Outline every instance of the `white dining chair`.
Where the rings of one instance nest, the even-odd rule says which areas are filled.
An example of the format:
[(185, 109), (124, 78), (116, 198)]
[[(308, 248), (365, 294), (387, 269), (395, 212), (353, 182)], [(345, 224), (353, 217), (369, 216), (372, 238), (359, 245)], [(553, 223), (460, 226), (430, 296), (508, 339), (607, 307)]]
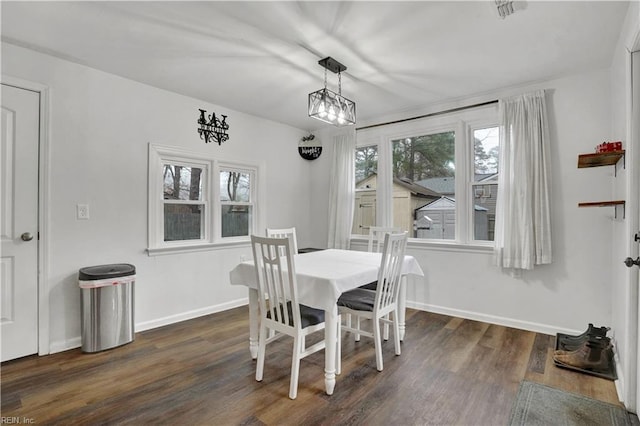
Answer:
[(298, 246), (297, 241), (296, 230), (295, 226), (290, 228), (266, 228), (266, 236), (270, 238), (282, 238), (286, 237), (290, 239), (292, 247), (292, 253), (297, 255), (298, 251)]
[[(384, 242), (385, 234), (390, 233), (395, 234), (404, 232), (400, 227), (387, 227), (373, 226), (369, 228), (368, 243), (368, 252), (374, 252), (378, 253), (382, 251)], [(359, 287), (361, 288), (375, 291), (377, 287), (377, 280)], [(384, 340), (388, 340), (389, 336), (389, 325), (385, 323), (384, 332)], [(360, 340), (360, 336), (356, 334), (355, 337), (356, 342)], [(347, 323), (349, 325), (350, 318), (348, 318)]]
[(383, 227), (373, 226), (369, 228), (368, 243), (368, 252), (375, 252), (379, 253), (383, 249), (384, 237), (386, 233), (402, 233), (401, 227)]
[[(373, 252), (380, 253), (382, 250), (384, 242), (385, 234), (390, 233), (395, 234), (402, 233), (401, 228), (397, 227), (379, 227), (373, 226), (369, 228), (368, 245), (368, 252)], [(362, 288), (376, 291), (377, 281), (375, 281), (359, 287)]]
[[(299, 304), (297, 294), (297, 286), (293, 253), (293, 249), (290, 238), (269, 238), (252, 236), (251, 241), (254, 260), (256, 267), (258, 285), (260, 320), (258, 355), (256, 369), (256, 381), (262, 381), (265, 361), (266, 345), (285, 335), (290, 336), (294, 338), (289, 395), (290, 399), (295, 399), (297, 395), (300, 360), (325, 348), (325, 339), (321, 340), (307, 348), (305, 340), (306, 336), (325, 329), (324, 310)], [(340, 325), (340, 316), (338, 316), (338, 324), (336, 348), (336, 358), (340, 359), (341, 346), (339, 329)], [(275, 334), (269, 335), (267, 330), (273, 330)], [(341, 363), (337, 362), (338, 369)]]
[[(402, 268), (407, 240), (407, 233), (397, 234), (385, 233), (382, 256), (378, 277), (378, 283), (376, 291), (359, 288), (343, 293), (338, 300), (338, 310), (341, 315), (347, 314), (357, 318), (355, 327), (345, 324), (341, 326), (342, 330), (373, 338), (376, 352), (376, 364), (379, 371), (383, 371), (382, 348), (382, 337), (379, 323), (391, 324), (393, 328), (395, 351), (396, 355), (401, 355), (399, 328), (398, 305)], [(372, 331), (362, 330), (360, 318), (370, 320), (372, 327)]]

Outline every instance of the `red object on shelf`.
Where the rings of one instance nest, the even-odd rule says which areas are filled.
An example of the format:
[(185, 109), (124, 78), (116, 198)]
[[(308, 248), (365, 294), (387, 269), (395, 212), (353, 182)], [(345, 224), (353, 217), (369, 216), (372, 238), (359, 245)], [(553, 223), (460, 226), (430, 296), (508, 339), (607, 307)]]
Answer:
[(618, 151), (622, 150), (622, 142), (620, 141), (617, 141), (613, 142), (604, 142), (596, 147), (596, 153), (610, 152), (614, 151)]

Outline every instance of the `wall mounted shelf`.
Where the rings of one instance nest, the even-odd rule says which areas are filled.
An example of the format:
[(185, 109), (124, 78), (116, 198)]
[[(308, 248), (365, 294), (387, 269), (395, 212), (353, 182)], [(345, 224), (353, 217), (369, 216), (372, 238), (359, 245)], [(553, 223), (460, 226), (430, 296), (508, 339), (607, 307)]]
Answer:
[[(617, 164), (622, 158), (623, 162), (623, 168), (626, 168), (625, 161), (625, 150), (618, 151), (612, 151), (599, 153), (581, 154), (578, 157), (578, 168), (598, 167), (607, 166), (614, 166), (614, 176), (617, 176)], [(618, 200), (614, 201), (583, 202), (578, 204), (578, 207), (605, 207), (614, 206), (614, 217), (617, 218), (617, 207), (622, 205), (623, 213), (623, 218), (625, 218), (625, 200)]]
[[(616, 166), (620, 159), (623, 159), (623, 168), (626, 168), (625, 159), (625, 150), (620, 151), (613, 151), (600, 153), (580, 154), (578, 157), (578, 168), (594, 167), (609, 166), (611, 165)], [(616, 173), (614, 170), (614, 174)]]
[(603, 207), (610, 206), (625, 205), (625, 201), (623, 200), (618, 200), (616, 201), (611, 201), (589, 202), (583, 202), (578, 204), (579, 207)]
[(623, 218), (625, 218), (625, 200), (617, 200), (615, 201), (608, 201), (590, 202), (586, 202), (578, 203), (578, 207), (605, 207), (614, 206), (614, 217), (617, 218), (617, 206), (622, 206), (623, 210)]

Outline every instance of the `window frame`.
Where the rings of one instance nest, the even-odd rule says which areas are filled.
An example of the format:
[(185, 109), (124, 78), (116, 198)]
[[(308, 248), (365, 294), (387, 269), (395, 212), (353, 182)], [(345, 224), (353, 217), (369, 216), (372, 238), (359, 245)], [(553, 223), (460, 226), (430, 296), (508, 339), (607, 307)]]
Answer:
[[(432, 116), (377, 128), (365, 129), (356, 133), (356, 148), (378, 144), (378, 172), (377, 211), (387, 210), (389, 214), (376, 217), (376, 226), (393, 226), (393, 191), (380, 191), (381, 179), (393, 180), (392, 160), (392, 140), (451, 131), (455, 132), (455, 172), (456, 210), (455, 239), (443, 239), (409, 238), (409, 245), (416, 247), (435, 247), (455, 249), (467, 249), (484, 251), (493, 248), (494, 241), (475, 240), (473, 218), (473, 203), (471, 190), (474, 177), (473, 173), (474, 167), (473, 130), (497, 126), (498, 118), (498, 104)], [(351, 239), (355, 241), (363, 239), (364, 235), (352, 234)], [(386, 161), (389, 165), (382, 165)]]
[[(475, 239), (474, 205), (475, 205), (475, 187), (481, 185), (498, 185), (498, 173), (496, 173), (496, 177), (487, 181), (475, 182), (475, 152), (473, 143), (474, 139), (474, 131), (489, 128), (498, 128), (499, 133), (499, 128), (498, 117), (494, 121), (480, 120), (469, 121), (467, 124), (468, 139), (469, 159), (469, 175), (467, 193), (467, 197), (470, 204), (467, 210), (467, 221), (469, 228), (468, 238), (471, 245), (494, 247), (494, 240), (479, 240)], [(498, 142), (500, 146), (499, 134), (498, 135)], [(497, 198), (497, 189), (496, 196)]]
[[(376, 147), (376, 162), (377, 160), (376, 169), (376, 187), (374, 191), (376, 203), (373, 207), (376, 219), (378, 215), (378, 184), (379, 172), (378, 167), (380, 159), (378, 150), (379, 146), (378, 142), (369, 140), (365, 143), (357, 144), (355, 148), (356, 150), (364, 148), (372, 147)], [(361, 213), (357, 211), (360, 207), (355, 204), (355, 195), (361, 194), (367, 191), (371, 191), (371, 189), (362, 189), (354, 188), (354, 210), (351, 228), (353, 232), (353, 226), (356, 220), (356, 215)], [(359, 237), (364, 236), (368, 236), (369, 232), (368, 230), (367, 233), (353, 234), (351, 235)], [(376, 226), (375, 222), (372, 226)]]
[[(252, 233), (256, 233), (257, 229), (256, 213), (257, 209), (256, 203), (257, 197), (256, 187), (258, 172), (258, 167), (234, 162), (223, 162), (221, 161), (214, 164), (215, 174), (218, 178), (214, 192), (217, 214), (214, 215), (214, 232), (215, 239), (230, 242), (239, 242), (250, 241), (250, 237)], [(231, 201), (222, 201), (221, 199), (219, 175), (224, 171), (239, 171), (250, 175), (249, 202)], [(229, 205), (241, 205), (251, 207), (248, 236), (222, 237), (222, 208)]]
[[(203, 251), (249, 244), (251, 233), (264, 227), (264, 213), (260, 207), (265, 205), (264, 191), (260, 187), (265, 180), (265, 162), (250, 162), (218, 159), (210, 155), (186, 150), (178, 147), (165, 146), (150, 143), (148, 151), (148, 244), (146, 250), (149, 256), (185, 252)], [(164, 241), (164, 206), (168, 200), (163, 199), (163, 172), (164, 164), (185, 165), (202, 168), (202, 174), (206, 176), (202, 181), (202, 201), (195, 204), (204, 204), (205, 211), (203, 222), (202, 238), (195, 240)], [(247, 236), (222, 237), (220, 186), (220, 170), (228, 169), (249, 172), (252, 180), (250, 190), (252, 210), (249, 226), (249, 232)]]
[[(162, 241), (170, 245), (181, 245), (187, 242), (194, 243), (205, 242), (210, 239), (208, 227), (205, 225), (209, 222), (211, 215), (211, 201), (208, 195), (210, 184), (210, 166), (209, 162), (188, 160), (171, 156), (163, 156), (160, 162), (161, 172), (159, 178), (160, 178), (161, 206), (159, 206), (159, 214), (161, 218), (155, 229)], [(174, 240), (168, 241), (164, 240), (165, 234), (164, 224), (165, 205), (188, 205), (203, 206), (204, 213), (202, 216), (200, 225), (201, 229), (201, 238), (197, 239), (183, 240)], [(166, 199), (162, 196), (163, 190), (164, 166), (166, 165), (179, 166), (192, 168), (200, 168), (202, 171), (200, 180), (201, 188), (201, 195), (202, 199), (198, 200)]]

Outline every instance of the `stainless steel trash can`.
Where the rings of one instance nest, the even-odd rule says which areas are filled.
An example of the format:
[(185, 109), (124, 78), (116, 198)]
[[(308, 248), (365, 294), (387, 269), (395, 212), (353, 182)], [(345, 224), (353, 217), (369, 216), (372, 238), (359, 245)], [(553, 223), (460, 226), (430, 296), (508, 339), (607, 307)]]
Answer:
[(81, 291), (81, 335), (83, 352), (97, 352), (127, 344), (134, 340), (134, 302), (135, 266), (128, 264), (110, 264), (83, 268), (79, 270), (79, 284)]

